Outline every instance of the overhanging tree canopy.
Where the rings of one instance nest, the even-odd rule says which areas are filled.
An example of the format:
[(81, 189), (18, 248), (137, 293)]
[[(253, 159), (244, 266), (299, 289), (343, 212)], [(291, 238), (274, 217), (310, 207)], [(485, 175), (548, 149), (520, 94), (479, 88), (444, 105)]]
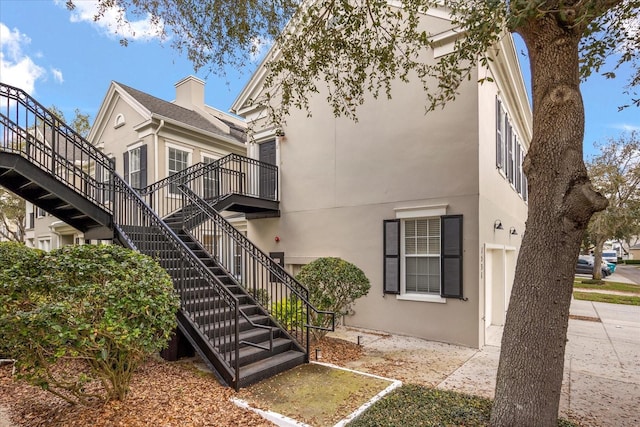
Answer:
[[(330, 0), (324, 1), (268, 0), (235, 1), (139, 0), (102, 0), (103, 10), (114, 5), (142, 14), (148, 13), (171, 29), (174, 46), (185, 51), (196, 67), (210, 67), (214, 71), (223, 71), (225, 66), (243, 67), (262, 43), (276, 42), (277, 55), (269, 59), (267, 83), (271, 88), (265, 101), (274, 100), (272, 119), (281, 123), (290, 107), (307, 108), (309, 96), (323, 86), (329, 90), (328, 100), (335, 114), (353, 117), (365, 94), (391, 96), (391, 81), (420, 78), (425, 88), (425, 105), (428, 111), (455, 99), (459, 84), (469, 77), (471, 68), (488, 60), (485, 52), (508, 32), (521, 34), (530, 56), (533, 101), (533, 137), (523, 166), (529, 183), (529, 216), (516, 270), (515, 279), (504, 332), (492, 420), (493, 425), (554, 425), (559, 403), (573, 274), (580, 243), (591, 216), (606, 207), (606, 199), (592, 188), (583, 161), (584, 109), (580, 89), (581, 79), (598, 72), (614, 78), (617, 66), (628, 61), (635, 69), (627, 87), (631, 103), (640, 104), (634, 90), (640, 82), (640, 34), (638, 24), (640, 1), (619, 0), (513, 1), (414, 0)], [(421, 14), (432, 8), (451, 18), (451, 30), (461, 33), (452, 52), (430, 65), (421, 56), (433, 47), (432, 35), (419, 26)]]

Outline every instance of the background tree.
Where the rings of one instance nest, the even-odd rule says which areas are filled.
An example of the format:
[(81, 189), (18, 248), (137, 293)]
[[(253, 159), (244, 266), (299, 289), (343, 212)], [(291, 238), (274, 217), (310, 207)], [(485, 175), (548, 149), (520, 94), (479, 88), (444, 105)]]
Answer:
[(589, 176), (595, 186), (609, 201), (608, 208), (594, 215), (590, 221), (588, 230), (589, 240), (594, 244), (594, 268), (593, 279), (601, 280), (601, 272), (602, 252), (605, 242), (610, 239), (629, 240), (640, 233), (640, 135), (636, 130), (617, 139), (611, 139), (604, 145), (600, 147), (600, 153), (589, 160), (587, 166)]
[(26, 223), (25, 205), (24, 200), (0, 186), (0, 218), (1, 222), (0, 229), (0, 237), (5, 240), (19, 242), (24, 242)]
[[(72, 120), (68, 123), (70, 127), (84, 138), (88, 136), (91, 127), (90, 124), (90, 115), (82, 113), (77, 107), (74, 111), (74, 116)], [(63, 112), (55, 105), (51, 105), (48, 110), (64, 123), (67, 123), (66, 119)]]
[[(275, 55), (268, 59), (266, 102), (276, 125), (284, 120), (290, 107), (307, 108), (309, 96), (324, 86), (335, 115), (353, 116), (367, 94), (391, 96), (391, 82), (418, 78), (424, 84), (426, 109), (432, 110), (455, 98), (460, 83), (469, 78), (475, 66), (490, 61), (487, 52), (507, 32), (517, 33), (523, 38), (530, 59), (533, 109), (533, 135), (523, 167), (528, 179), (529, 209), (526, 232), (521, 245), (503, 337), (492, 416), (493, 425), (553, 425), (557, 420), (574, 269), (582, 237), (593, 214), (607, 207), (607, 199), (592, 188), (583, 159), (584, 107), (580, 90), (580, 80), (597, 71), (613, 79), (618, 66), (629, 61), (635, 69), (628, 87), (632, 103), (640, 104), (633, 90), (640, 82), (640, 36), (637, 29), (640, 1), (634, 0), (403, 0), (395, 3), (384, 0), (339, 0), (312, 2), (293, 0), (227, 1), (115, 0), (99, 2), (102, 7), (97, 19), (113, 4), (135, 14), (150, 14), (170, 30), (174, 46), (185, 51), (196, 67), (206, 66), (223, 73), (225, 65), (241, 66), (249, 62), (258, 45), (273, 40), (276, 44)], [(439, 58), (435, 64), (421, 61), (433, 45), (429, 33), (418, 26), (423, 12), (434, 7), (447, 9), (459, 36), (451, 53)], [(402, 10), (389, 4), (401, 4)]]

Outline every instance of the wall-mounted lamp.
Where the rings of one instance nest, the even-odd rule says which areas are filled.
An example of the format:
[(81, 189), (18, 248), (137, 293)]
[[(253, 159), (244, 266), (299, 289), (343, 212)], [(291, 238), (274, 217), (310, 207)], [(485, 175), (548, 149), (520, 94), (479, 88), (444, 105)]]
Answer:
[(515, 228), (516, 227), (511, 227), (509, 231), (510, 235), (518, 235), (518, 233)]
[(274, 240), (276, 241), (274, 242), (279, 242), (280, 241), (280, 237), (279, 236), (275, 236)]
[(500, 219), (496, 219), (494, 223), (494, 229), (497, 230), (503, 230), (503, 226), (501, 221)]

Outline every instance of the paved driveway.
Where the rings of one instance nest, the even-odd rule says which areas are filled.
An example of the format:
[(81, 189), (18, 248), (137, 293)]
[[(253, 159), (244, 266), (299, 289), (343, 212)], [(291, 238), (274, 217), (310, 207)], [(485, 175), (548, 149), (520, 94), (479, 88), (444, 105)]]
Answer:
[[(574, 315), (592, 320), (570, 319), (565, 359), (565, 366), (560, 411), (561, 416), (574, 415), (586, 426), (640, 427), (640, 306), (631, 306), (573, 300), (570, 311)], [(494, 394), (495, 380), (500, 352), (499, 345), (488, 345), (479, 350), (418, 339), (347, 328), (342, 328), (331, 335), (356, 342), (359, 335), (364, 346), (365, 356), (346, 365), (353, 369), (369, 372), (404, 381), (485, 396), (492, 398)]]

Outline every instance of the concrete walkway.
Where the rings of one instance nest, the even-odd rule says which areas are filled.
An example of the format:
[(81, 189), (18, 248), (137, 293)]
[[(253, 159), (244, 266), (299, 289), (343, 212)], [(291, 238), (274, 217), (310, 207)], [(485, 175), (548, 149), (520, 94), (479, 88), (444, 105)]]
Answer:
[[(640, 306), (632, 306), (573, 300), (571, 306), (570, 313), (585, 320), (570, 319), (560, 411), (561, 416), (574, 415), (587, 426), (640, 426), (640, 312)], [(342, 328), (333, 335), (356, 343), (359, 335), (366, 354), (361, 360), (348, 363), (348, 367), (381, 374), (407, 382), (418, 383), (492, 398), (494, 394), (495, 380), (500, 352), (500, 345), (488, 345), (479, 350), (421, 340), (415, 338), (376, 334), (367, 331)], [(501, 331), (497, 331), (495, 343), (499, 343), (499, 336)]]

